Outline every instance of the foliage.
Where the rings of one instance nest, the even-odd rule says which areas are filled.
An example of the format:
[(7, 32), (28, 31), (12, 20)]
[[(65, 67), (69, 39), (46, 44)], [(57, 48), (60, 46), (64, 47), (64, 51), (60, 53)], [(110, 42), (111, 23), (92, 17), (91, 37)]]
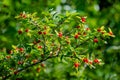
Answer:
[[(109, 0), (83, 0), (77, 1), (79, 0), (0, 0), (0, 49), (0, 59), (3, 59), (8, 54), (11, 49), (13, 49), (11, 45), (15, 45), (19, 44), (19, 40), (18, 33), (16, 36), (17, 31), (22, 28), (23, 32), (24, 33), (20, 36), (27, 34), (27, 37), (30, 36), (28, 33), (32, 33), (31, 31), (27, 33), (25, 31), (25, 26), (29, 28), (29, 24), (23, 24), (19, 23), (19, 21), (14, 18), (19, 13), (24, 11), (30, 13), (25, 13), (27, 14), (35, 12), (37, 12), (37, 15), (40, 19), (40, 23), (43, 18), (43, 12), (47, 13), (49, 13), (44, 11), (48, 11), (51, 9), (56, 9), (58, 13), (65, 14), (66, 11), (75, 12), (79, 12), (79, 13), (81, 17), (85, 15), (87, 16), (87, 23), (85, 23), (85, 27), (86, 26), (93, 32), (95, 27), (96, 29), (99, 27), (104, 25), (106, 27), (111, 28), (114, 33), (116, 37), (114, 38), (110, 38), (104, 46), (98, 42), (99, 46), (95, 48), (94, 53), (96, 58), (101, 58), (105, 64), (101, 67), (97, 66), (97, 68), (95, 69), (89, 69), (87, 66), (86, 69), (82, 68), (79, 68), (80, 73), (75, 73), (74, 74), (75, 70), (73, 70), (73, 64), (81, 66), (77, 62), (76, 60), (76, 64), (72, 62), (72, 63), (67, 60), (67, 61), (63, 58), (61, 63), (58, 58), (56, 58), (50, 59), (44, 62), (43, 63), (48, 66), (44, 68), (39, 65), (34, 66), (36, 67), (31, 67), (27, 69), (27, 70), (20, 73), (15, 77), (20, 77), (23, 79), (29, 79), (27, 78), (34, 79), (44, 79), (45, 77), (48, 79), (53, 79), (61, 80), (61, 78), (67, 80), (65, 79), (72, 80), (77, 78), (81, 78), (87, 80), (91, 79), (96, 80), (105, 80), (112, 79), (119, 80), (120, 68), (119, 69), (120, 62), (120, 58), (119, 60), (120, 54), (120, 36), (120, 26), (119, 28), (120, 22), (120, 14), (119, 16), (120, 10), (120, 1), (118, 0), (113, 0), (115, 1)], [(36, 73), (36, 68), (39, 67), (41, 68), (37, 70), (41, 70), (40, 72)], [(33, 41), (32, 37), (27, 41)], [(3, 65), (6, 66), (6, 65), (7, 64)], [(75, 23), (70, 23), (73, 24)], [(75, 76), (78, 75), (77, 77)]]
[[(81, 69), (79, 68), (84, 68), (87, 66), (89, 66), (91, 68), (95, 68), (95, 65), (102, 65), (103, 63), (99, 56), (97, 58), (96, 54), (98, 50), (96, 49), (100, 46), (102, 46), (106, 43), (106, 39), (111, 37), (115, 37), (112, 32), (110, 28), (108, 30), (110, 31), (106, 31), (103, 26), (100, 28), (96, 29), (92, 29), (86, 26), (86, 18), (88, 17), (82, 16), (81, 17), (79, 13), (72, 13), (66, 12), (66, 14), (57, 14), (56, 12), (52, 11), (48, 12), (44, 12), (42, 13), (42, 17), (40, 18), (35, 15), (37, 14), (36, 12), (32, 14), (23, 12), (24, 13), (19, 13), (21, 14), (15, 17), (20, 20), (19, 26), (22, 26), (18, 30), (17, 39), (18, 37), (18, 45), (12, 45), (13, 49), (9, 51), (9, 54), (3, 55), (2, 59), (1, 57), (1, 62), (3, 62), (3, 64), (1, 64), (1, 75), (3, 78), (4, 79), (11, 77), (11, 78), (15, 78), (14, 75), (19, 76), (19, 74), (20, 72), (40, 63), (42, 63), (42, 65), (40, 66), (44, 67), (44, 65), (42, 62), (52, 58), (56, 58), (57, 57), (60, 61), (61, 63), (64, 58), (69, 64), (69, 62), (73, 63), (74, 67), (77, 71), (77, 72)], [(40, 72), (40, 67), (37, 67), (37, 72)], [(100, 54), (100, 53), (101, 52), (97, 53)]]

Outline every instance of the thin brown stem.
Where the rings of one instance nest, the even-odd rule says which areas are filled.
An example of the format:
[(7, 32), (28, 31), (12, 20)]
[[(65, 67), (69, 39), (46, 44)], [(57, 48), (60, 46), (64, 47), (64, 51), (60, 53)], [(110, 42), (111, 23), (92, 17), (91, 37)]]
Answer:
[[(45, 61), (52, 58), (59, 57), (56, 55), (54, 56), (50, 56), (44, 59), (32, 64), (25, 67), (21, 69), (15, 71), (17, 71), (17, 73), (18, 73), (23, 71), (33, 66), (43, 62), (44, 61)], [(5, 80), (12, 76), (14, 74), (9, 74), (9, 75), (2, 79)]]

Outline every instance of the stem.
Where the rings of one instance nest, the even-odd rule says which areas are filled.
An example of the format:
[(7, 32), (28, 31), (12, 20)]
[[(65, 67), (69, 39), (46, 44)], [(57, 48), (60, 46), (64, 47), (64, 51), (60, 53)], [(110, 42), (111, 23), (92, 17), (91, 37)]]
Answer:
[[(49, 56), (45, 59), (41, 60), (37, 62), (27, 66), (21, 69), (17, 70), (18, 73), (27, 69), (30, 67), (31, 67), (38, 64), (51, 58), (54, 58), (59, 56), (57, 55), (53, 56)], [(2, 79), (5, 80), (12, 76), (14, 74), (9, 74), (9, 75)]]
[[(59, 49), (56, 53), (56, 55), (52, 56), (51, 55), (44, 59), (40, 60), (37, 62), (27, 66), (21, 69), (15, 71), (19, 72), (18, 73), (27, 69), (30, 67), (31, 67), (40, 63), (42, 63), (42, 62), (52, 58), (58, 57), (61, 50), (61, 46), (60, 47), (60, 51)], [(5, 80), (12, 76), (14, 74), (10, 74), (4, 78), (2, 79)]]

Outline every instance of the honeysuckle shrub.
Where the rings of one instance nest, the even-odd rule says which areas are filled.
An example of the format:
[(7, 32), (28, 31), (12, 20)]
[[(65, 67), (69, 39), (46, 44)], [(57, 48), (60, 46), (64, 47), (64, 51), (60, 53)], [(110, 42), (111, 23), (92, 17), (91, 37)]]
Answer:
[[(53, 11), (49, 11), (47, 12), (42, 12), (42, 17), (38, 17), (36, 16), (40, 14), (34, 13), (23, 12), (18, 15), (14, 18), (20, 22), (16, 24), (19, 28), (18, 27), (18, 32), (16, 33), (16, 37), (18, 40), (18, 45), (11, 45), (13, 49), (7, 52), (1, 52), (0, 61), (0, 78), (3, 79), (15, 78), (20, 79), (16, 77), (18, 77), (21, 75), (23, 75), (24, 71), (33, 72), (34, 74), (35, 70), (39, 75), (43, 70), (40, 69), (50, 67), (48, 66), (53, 63), (52, 62), (47, 60), (52, 60), (54, 65), (55, 65), (56, 61), (52, 59), (57, 58), (57, 63), (61, 62), (62, 63), (66, 62), (72, 64), (71, 69), (72, 70), (73, 68), (76, 73), (80, 71), (83, 68), (89, 67), (90, 69), (94, 69), (98, 66), (104, 64), (100, 55), (102, 55), (102, 49), (99, 47), (104, 47), (107, 42), (107, 40), (110, 40), (110, 37), (115, 37), (110, 28), (107, 29), (103, 26), (96, 28), (90, 28), (89, 24), (87, 24), (87, 16), (81, 16), (80, 13), (75, 12), (75, 13), (66, 12), (65, 14), (58, 14), (57, 12)], [(34, 67), (34, 69), (32, 70), (28, 70), (32, 67)], [(46, 64), (44, 62), (48, 61)]]

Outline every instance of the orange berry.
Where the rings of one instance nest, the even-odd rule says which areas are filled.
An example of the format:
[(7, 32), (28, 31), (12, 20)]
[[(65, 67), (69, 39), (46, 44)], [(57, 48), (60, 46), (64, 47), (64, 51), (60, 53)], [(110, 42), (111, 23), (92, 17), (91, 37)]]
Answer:
[(41, 65), (42, 67), (46, 67), (45, 66), (42, 62)]
[(38, 61), (39, 60), (35, 59), (31, 61), (34, 63), (37, 63)]
[(6, 56), (7, 59), (10, 59), (12, 57), (10, 56)]
[(38, 72), (40, 72), (40, 68), (38, 66), (37, 71)]
[(39, 49), (43, 48), (41, 47), (43, 46), (38, 46)]
[(91, 30), (89, 29), (91, 28), (86, 28), (87, 31)]
[(109, 32), (109, 35), (113, 35), (113, 33), (111, 32)]

